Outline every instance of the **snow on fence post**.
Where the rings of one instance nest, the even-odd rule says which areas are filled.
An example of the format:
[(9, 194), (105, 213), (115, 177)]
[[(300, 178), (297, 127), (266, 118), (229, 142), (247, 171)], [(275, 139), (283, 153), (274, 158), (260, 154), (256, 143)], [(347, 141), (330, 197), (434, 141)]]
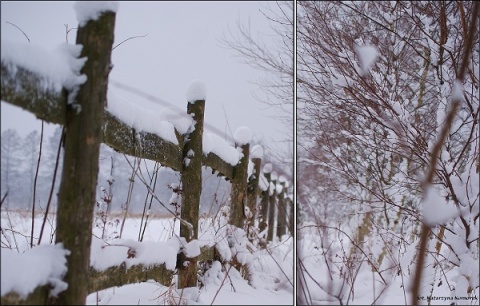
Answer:
[(233, 171), (231, 195), (230, 220), (230, 224), (242, 229), (244, 228), (246, 218), (245, 209), (247, 206), (247, 182), (250, 147), (249, 143), (252, 137), (252, 132), (248, 127), (242, 126), (237, 129), (234, 134), (235, 143), (237, 150), (240, 149), (243, 155), (236, 166), (234, 166)]
[[(88, 292), (90, 251), (91, 247), (93, 215), (97, 183), (99, 150), (101, 139), (101, 131), (103, 123), (112, 45), (114, 40), (114, 29), (116, 13), (116, 5), (97, 7), (93, 3), (76, 3), (77, 17), (80, 24), (78, 29), (76, 43), (83, 46), (80, 57), (88, 58), (80, 72), (87, 76), (86, 82), (80, 86), (76, 97), (70, 96), (67, 108), (65, 124), (66, 132), (64, 148), (64, 163), (58, 198), (56, 238), (56, 243), (63, 243), (64, 247), (71, 252), (67, 259), (68, 271), (64, 279), (69, 287), (59, 295), (53, 303), (61, 305), (81, 305), (85, 304)], [(97, 9), (93, 15), (85, 16), (85, 11), (92, 13), (92, 8)]]
[[(203, 137), (205, 104), (206, 94), (204, 85), (200, 82), (194, 81), (187, 90), (187, 113), (194, 118), (194, 124), (187, 133), (184, 138), (183, 159), (183, 168), (181, 173), (182, 189), (181, 217), (183, 221), (180, 225), (180, 237), (184, 237), (187, 243), (198, 238), (198, 224), (200, 199), (202, 188), (202, 170), (201, 172), (203, 153), (202, 139)], [(178, 263), (178, 283), (177, 288), (181, 289), (184, 288), (197, 286), (197, 258), (187, 258), (186, 250), (178, 254), (177, 265)]]
[(278, 202), (277, 224), (277, 230), (276, 234), (279, 239), (280, 241), (282, 237), (286, 232), (286, 206), (285, 202), (286, 186), (285, 188), (286, 182), (283, 180), (282, 182), (282, 175), (279, 179), (281, 188), (281, 192), (277, 193)]
[(269, 193), (268, 225), (267, 241), (272, 241), (273, 239), (274, 234), (275, 216), (275, 212), (276, 204), (275, 206), (276, 198), (276, 185), (278, 177), (278, 175), (276, 171), (272, 171), (271, 174), (270, 178), (271, 178), (270, 184)]

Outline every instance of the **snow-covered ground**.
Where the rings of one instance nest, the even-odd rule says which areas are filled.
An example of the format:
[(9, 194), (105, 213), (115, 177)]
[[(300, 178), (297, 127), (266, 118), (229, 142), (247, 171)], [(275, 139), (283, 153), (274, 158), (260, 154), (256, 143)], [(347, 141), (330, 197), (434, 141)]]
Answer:
[[(418, 239), (411, 243), (407, 239), (399, 244), (392, 242), (385, 244), (380, 235), (372, 234), (365, 238), (364, 243), (359, 246), (365, 253), (353, 245), (350, 238), (354, 239), (353, 226), (344, 223), (341, 228), (330, 227), (325, 229), (312, 222), (298, 226), (299, 239), (297, 243), (297, 255), (299, 259), (297, 266), (298, 275), (297, 292), (300, 301), (313, 305), (411, 305), (412, 286), (416, 264), (416, 250), (418, 246)], [(439, 255), (432, 256), (435, 252), (436, 243), (431, 241), (428, 248), (429, 252), (423, 272), (420, 294), (417, 298), (418, 305), (478, 305), (479, 301), (478, 272), (478, 260), (471, 259), (463, 266), (458, 267), (445, 259), (452, 258), (452, 251), (446, 246), (442, 246)], [(467, 269), (471, 284), (476, 284), (470, 294), (466, 295), (468, 284), (468, 280), (465, 284), (461, 279)], [(378, 256), (385, 248), (386, 254), (381, 264), (377, 262)], [(355, 256), (349, 256), (354, 249), (358, 249)]]
[[(258, 248), (252, 244), (247, 245), (254, 252), (245, 252), (246, 248), (239, 243), (230, 248), (227, 241), (232, 238), (239, 239), (239, 231), (230, 231), (224, 219), (220, 217), (214, 220), (210, 219), (203, 219), (200, 224), (201, 231), (197, 242), (186, 247), (190, 252), (199, 246), (217, 244), (217, 249), (223, 257), (230, 258), (236, 254), (237, 260), (246, 262), (250, 267), (252, 275), (248, 283), (234, 267), (216, 261), (200, 278), (201, 285), (197, 289), (177, 290), (174, 285), (164, 286), (152, 280), (146, 282), (107, 289), (91, 294), (87, 297), (87, 304), (118, 305), (210, 304), (215, 305), (290, 305), (294, 304), (293, 279), (293, 241), (291, 237), (270, 244), (267, 249)], [(52, 284), (60, 292), (65, 286), (60, 277), (67, 270), (65, 256), (69, 253), (60, 245), (52, 245), (50, 240), (55, 221), (52, 214), (46, 224), (41, 245), (30, 248), (31, 219), (28, 212), (2, 212), (2, 266), (1, 279), (2, 295), (11, 290), (26, 295), (38, 284)], [(143, 243), (138, 242), (139, 232), (141, 228), (141, 218), (127, 218), (121, 239), (115, 238), (120, 232), (121, 216), (109, 218), (103, 241), (99, 238), (102, 234), (102, 222), (97, 218), (94, 226), (91, 256), (91, 265), (100, 270), (125, 261), (127, 265), (164, 262), (169, 269), (174, 269), (179, 243), (179, 223), (170, 218), (150, 218), (144, 236)], [(43, 215), (35, 218), (34, 244), (38, 241)], [(137, 258), (126, 259), (125, 245), (137, 247)], [(108, 247), (102, 248), (106, 243), (113, 244)]]

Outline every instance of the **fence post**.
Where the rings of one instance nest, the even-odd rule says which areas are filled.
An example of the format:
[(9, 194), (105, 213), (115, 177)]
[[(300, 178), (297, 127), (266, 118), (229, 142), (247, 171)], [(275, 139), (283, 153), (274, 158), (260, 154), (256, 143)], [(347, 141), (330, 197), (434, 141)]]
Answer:
[(276, 171), (272, 171), (271, 176), (269, 199), (269, 205), (268, 222), (268, 226), (267, 241), (273, 241), (274, 232), (275, 218), (275, 212), (276, 204), (275, 206), (276, 195), (276, 191), (277, 173)]
[[(254, 166), (253, 172), (248, 181), (247, 194), (247, 205), (251, 213), (250, 217), (247, 220), (247, 231), (250, 226), (255, 226), (255, 222), (257, 213), (257, 201), (258, 197), (260, 169), (261, 163), (261, 158), (252, 158), (252, 162)], [(247, 237), (248, 235), (250, 233), (247, 233)]]
[(289, 217), (289, 228), (290, 234), (292, 237), (296, 237), (294, 231), (294, 204), (290, 197), (287, 197), (286, 199), (289, 206), (289, 212), (290, 210)]
[[(285, 185), (285, 181), (279, 183), (282, 187), (282, 188), (281, 192), (277, 194), (278, 202), (277, 224), (277, 232), (276, 234), (280, 241), (282, 237), (286, 232), (286, 211), (285, 198), (286, 190)], [(281, 179), (283, 177), (280, 177), (280, 181)]]
[(85, 304), (88, 291), (88, 277), (93, 216), (97, 183), (99, 150), (101, 139), (101, 131), (104, 119), (104, 113), (110, 64), (110, 58), (114, 37), (115, 13), (110, 11), (104, 13), (95, 21), (91, 20), (78, 28), (76, 44), (84, 45), (80, 56), (88, 58), (80, 73), (87, 75), (87, 81), (80, 87), (77, 96), (73, 104), (68, 104), (65, 125), (66, 131), (65, 140), (64, 163), (58, 198), (56, 242), (61, 243), (71, 252), (67, 259), (68, 272), (65, 277), (68, 287), (65, 291), (61, 292), (54, 303), (61, 305), (81, 305)]
[(268, 224), (268, 213), (269, 193), (270, 187), (269, 189), (271, 167), (270, 169), (271, 164), (266, 164), (263, 168), (264, 176), (268, 184), (267, 189), (261, 192), (261, 197), (259, 217), (259, 232), (261, 233), (267, 228)]
[(248, 173), (249, 151), (249, 143), (241, 145), (243, 156), (233, 170), (232, 187), (231, 196), (230, 219), (230, 224), (242, 229), (244, 228), (245, 220), (245, 207), (247, 203), (247, 177)]
[[(185, 135), (183, 154), (184, 158), (183, 163), (182, 176), (182, 191), (181, 218), (189, 224), (180, 223), (180, 236), (185, 238), (187, 243), (198, 238), (198, 226), (200, 197), (202, 189), (202, 174), (201, 169), (202, 165), (203, 149), (202, 143), (204, 120), (205, 100), (196, 100), (187, 104), (187, 113), (192, 116), (195, 121), (194, 126), (194, 130), (190, 133)], [(197, 287), (197, 260), (194, 258), (187, 258), (185, 254), (182, 252), (178, 254), (178, 288)]]

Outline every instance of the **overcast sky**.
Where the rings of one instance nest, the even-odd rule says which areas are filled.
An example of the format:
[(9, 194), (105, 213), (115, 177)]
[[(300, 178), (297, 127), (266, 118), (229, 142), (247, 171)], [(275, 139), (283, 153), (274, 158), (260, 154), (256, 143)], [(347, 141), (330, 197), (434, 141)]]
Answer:
[[(186, 111), (186, 91), (191, 82), (197, 79), (205, 84), (207, 92), (205, 122), (217, 130), (227, 134), (234, 133), (239, 126), (249, 126), (256, 137), (271, 147), (288, 152), (292, 151), (292, 143), (284, 142), (286, 138), (292, 139), (293, 126), (272, 118), (276, 111), (257, 101), (254, 95), (263, 96), (262, 89), (255, 82), (266, 76), (265, 72), (254, 69), (240, 60), (234, 50), (227, 48), (220, 42), (223, 37), (229, 38), (229, 31), (237, 32), (237, 23), (244, 24), (250, 23), (251, 33), (272, 40), (272, 25), (262, 13), (277, 9), (275, 3), (245, 1), (237, 2), (145, 2), (121, 2), (116, 18), (115, 45), (132, 36), (148, 35), (142, 38), (131, 39), (116, 48), (112, 55), (113, 68), (109, 80), (124, 83), (157, 97)], [(7, 22), (13, 23), (24, 31), (33, 44), (38, 44), (51, 51), (66, 40), (65, 23), (70, 28), (78, 27), (73, 2), (19, 2), (1, 1), (1, 41), (27, 41), (21, 31)], [(1, 107), (1, 131), (14, 127), (22, 135), (41, 128), (41, 123), (28, 113), (2, 102)], [(156, 110), (165, 107), (113, 86), (109, 87), (115, 94), (149, 109)], [(68, 43), (75, 43), (76, 30), (72, 30), (68, 36)], [(47, 133), (52, 133), (54, 125), (47, 125)]]

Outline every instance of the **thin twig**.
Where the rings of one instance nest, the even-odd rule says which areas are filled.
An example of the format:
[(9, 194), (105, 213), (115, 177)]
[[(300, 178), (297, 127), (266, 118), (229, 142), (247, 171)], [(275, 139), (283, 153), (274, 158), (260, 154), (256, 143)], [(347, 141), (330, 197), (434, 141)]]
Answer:
[(64, 25), (66, 29), (66, 43), (68, 43), (68, 35), (71, 30), (74, 30), (79, 28), (73, 28), (69, 29), (68, 26), (68, 24), (64, 24)]
[(8, 189), (2, 198), (0, 204), (0, 209), (2, 205), (3, 205), (4, 201), (6, 198), (8, 194)]
[(44, 130), (44, 122), (42, 119), (41, 124), (41, 131), (39, 148), (39, 152), (36, 171), (34, 180), (33, 193), (32, 214), (32, 218), (31, 222), (32, 226), (31, 231), (31, 236), (30, 247), (33, 248), (34, 225), (35, 215), (35, 209), (36, 193), (36, 189), (39, 170), (40, 163), (41, 159)]
[(125, 210), (120, 230), (120, 235), (119, 233), (120, 238), (122, 237), (124, 226), (128, 212), (129, 207), (131, 200), (132, 195), (135, 181), (135, 176), (141, 164), (140, 165), (141, 158), (139, 157), (135, 157), (134, 160), (134, 164), (132, 168), (132, 171), (128, 190), (127, 199), (125, 205)]
[[(189, 228), (190, 233), (193, 237), (194, 228), (193, 230), (193, 225), (187, 221), (183, 219), (174, 212), (161, 201), (154, 192), (146, 181), (144, 177), (137, 173), (136, 174), (136, 175), (144, 185), (151, 194), (156, 201), (163, 207), (164, 207), (166, 211), (174, 216), (183, 224)], [(124, 155), (125, 159), (133, 170), (133, 166), (124, 153)]]
[(29, 38), (21, 28), (20, 28), (16, 25), (10, 22), (7, 21), (5, 22), (15, 27), (19, 30), (21, 31), (28, 41), (30, 44), (30, 40)]
[(44, 229), (49, 211), (50, 206), (53, 194), (53, 192), (55, 185), (60, 155), (62, 146), (64, 139), (64, 128), (62, 128), (62, 131), (57, 152), (56, 161), (52, 180), (52, 184), (51, 186), (48, 200), (46, 210), (42, 224), (39, 238), (38, 245), (40, 245), (42, 238)]
[(149, 34), (144, 34), (146, 35), (134, 36), (130, 37), (123, 41), (118, 44), (112, 48), (112, 51), (119, 46), (125, 42), (131, 39), (140, 38), (146, 37)]
[[(13, 227), (9, 212), (8, 207), (7, 207), (5, 211), (6, 211), (7, 217), (9, 223), (10, 229), (9, 229), (12, 233), (13, 238), (17, 252), (21, 252), (19, 250), (18, 243), (16, 238), (15, 233), (18, 233), (22, 235), (22, 234), (13, 230)], [(28, 239), (27, 242), (28, 244)]]
[(230, 265), (223, 280), (222, 281), (222, 282), (219, 288), (216, 292), (214, 297), (211, 303), (210, 304), (210, 305), (214, 305), (213, 304), (219, 292), (223, 286), (226, 279), (229, 275), (229, 272), (232, 267), (232, 265)]
[[(150, 214), (148, 213), (151, 209), (153, 201), (153, 195), (150, 195), (150, 201), (148, 209), (146, 218), (145, 217), (145, 222), (141, 236), (139, 241), (142, 242), (147, 225), (147, 224)], [(155, 192), (155, 190), (157, 182), (158, 173), (160, 169), (161, 165), (158, 163), (156, 163), (155, 166), (156, 166), (155, 172), (155, 176), (153, 184), (153, 188), (152, 191)], [(144, 210), (144, 214), (142, 214), (142, 222), (145, 212), (145, 208)], [(149, 189), (147, 193), (147, 198), (150, 193)], [(141, 223), (141, 225), (140, 228), (142, 225)]]

